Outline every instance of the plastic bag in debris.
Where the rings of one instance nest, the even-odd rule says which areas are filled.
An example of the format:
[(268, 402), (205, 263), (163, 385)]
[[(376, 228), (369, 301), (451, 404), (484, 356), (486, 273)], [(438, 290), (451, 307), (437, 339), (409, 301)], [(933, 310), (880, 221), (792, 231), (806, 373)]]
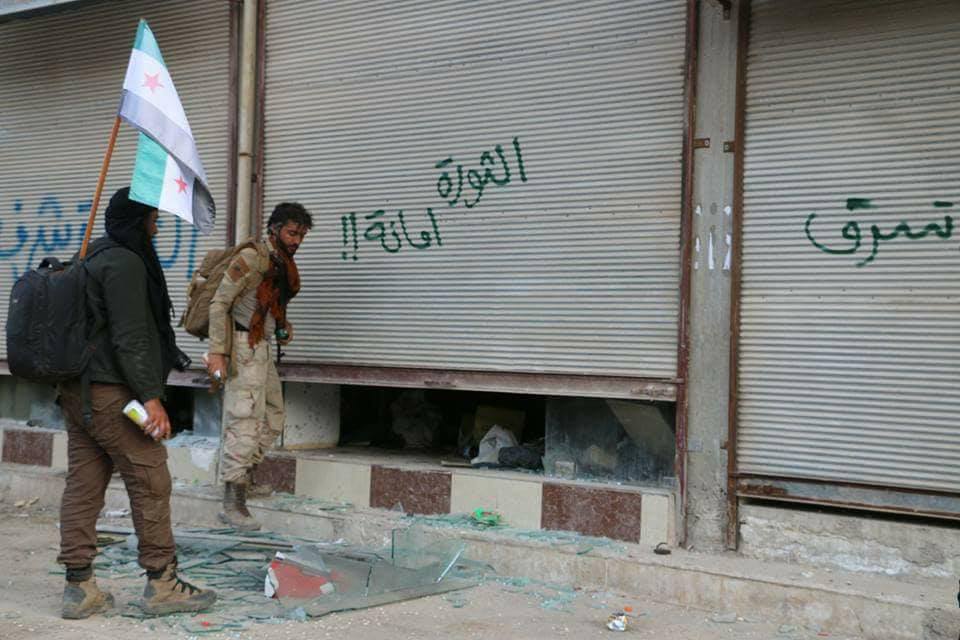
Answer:
[(478, 456), (471, 460), (472, 466), (499, 466), (499, 451), (504, 448), (519, 446), (514, 434), (510, 431), (498, 425), (494, 425), (487, 432), (480, 442)]

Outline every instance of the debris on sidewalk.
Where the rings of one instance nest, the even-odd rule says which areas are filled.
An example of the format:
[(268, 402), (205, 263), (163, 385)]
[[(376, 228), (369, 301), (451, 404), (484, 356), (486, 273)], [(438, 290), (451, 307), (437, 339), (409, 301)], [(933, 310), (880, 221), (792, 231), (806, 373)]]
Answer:
[(658, 555), (671, 555), (672, 551), (667, 542), (659, 542), (654, 549), (654, 553)]
[(627, 631), (627, 615), (623, 612), (616, 612), (609, 617), (607, 624), (607, 628), (612, 631), (623, 632)]
[[(455, 538), (439, 541), (417, 526), (392, 532), (390, 543), (381, 549), (355, 547), (341, 542), (326, 543), (262, 532), (238, 532), (232, 529), (176, 529), (180, 572), (202, 584), (219, 591), (218, 603), (205, 615), (174, 615), (161, 620), (165, 623), (192, 634), (248, 628), (252, 624), (321, 617), (334, 612), (368, 608), (411, 599), (466, 589), (477, 585), (491, 573), (487, 567), (465, 559), (466, 544)], [(100, 526), (98, 532), (101, 554), (93, 566), (107, 578), (131, 578), (131, 602), (141, 588), (136, 535), (127, 527)], [(137, 608), (133, 607), (112, 614), (136, 618), (144, 617)]]
[(486, 527), (495, 527), (500, 525), (502, 521), (502, 516), (495, 511), (478, 508), (473, 511), (472, 517), (475, 522)]
[(323, 565), (308, 567), (303, 565), (301, 559), (296, 555), (288, 555), (278, 551), (274, 559), (268, 567), (265, 582), (264, 594), (271, 598), (310, 598), (333, 593), (335, 589), (331, 574)]
[(716, 613), (710, 617), (710, 621), (715, 623), (728, 624), (732, 624), (738, 622), (738, 617), (736, 612), (726, 612), (722, 613)]

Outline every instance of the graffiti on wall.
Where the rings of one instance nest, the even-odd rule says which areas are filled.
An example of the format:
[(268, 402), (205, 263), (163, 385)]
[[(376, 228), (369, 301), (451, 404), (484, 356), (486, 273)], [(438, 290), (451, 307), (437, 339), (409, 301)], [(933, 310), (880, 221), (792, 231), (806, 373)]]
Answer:
[[(856, 263), (856, 267), (863, 267), (875, 262), (883, 244), (899, 239), (914, 241), (929, 238), (948, 240), (953, 236), (954, 223), (953, 216), (943, 215), (942, 219), (937, 214), (936, 219), (920, 227), (910, 225), (907, 221), (903, 220), (891, 228), (883, 228), (878, 224), (867, 225), (857, 220), (847, 220), (838, 232), (846, 246), (829, 246), (815, 237), (812, 227), (817, 215), (814, 211), (806, 219), (804, 227), (806, 237), (812, 245), (824, 253), (832, 255), (853, 255), (858, 253), (866, 242), (869, 246), (867, 255)], [(846, 209), (850, 211), (878, 209), (872, 200), (864, 198), (847, 198)], [(937, 200), (932, 203), (932, 208), (938, 212), (953, 207), (955, 203)]]
[[(435, 242), (435, 247), (443, 246), (436, 217), (432, 209), (428, 207), (426, 211), (433, 234), (429, 231), (423, 230), (413, 233), (420, 241), (411, 238), (407, 219), (403, 210), (397, 210), (395, 219), (391, 219), (384, 210), (377, 210), (362, 217), (368, 224), (361, 238), (366, 241), (378, 243), (382, 249), (388, 253), (398, 253), (406, 242), (407, 246), (418, 250), (427, 249)], [(343, 260), (358, 260), (360, 247), (359, 243), (357, 215), (354, 211), (346, 216), (341, 217), (342, 240), (344, 249), (341, 254)]]
[[(467, 187), (473, 194), (464, 194), (464, 169), (462, 164), (456, 164), (457, 188), (454, 194), (454, 181), (447, 168), (453, 166), (454, 160), (452, 156), (436, 163), (435, 168), (444, 170), (437, 181), (436, 188), (439, 195), (451, 207), (455, 207), (461, 201), (466, 208), (473, 208), (478, 204), (487, 186), (492, 184), (498, 187), (504, 187), (510, 184), (512, 177), (508, 162), (502, 146), (497, 143), (493, 152), (484, 150), (479, 159), (480, 169), (469, 168), (466, 173)], [(519, 138), (514, 137), (512, 142), (520, 180), (525, 183), (527, 180)], [(472, 200), (467, 195), (474, 196)]]
[[(80, 248), (92, 202), (88, 199), (65, 207), (57, 196), (49, 195), (42, 197), (35, 209), (29, 210), (22, 199), (13, 200), (11, 214), (0, 215), (0, 261), (14, 281), (30, 269), (36, 267), (43, 258), (53, 255), (62, 259), (71, 257)], [(159, 253), (161, 264), (166, 270), (175, 266), (185, 266), (185, 278), (189, 279), (195, 269), (198, 251), (199, 233), (195, 228), (174, 216), (161, 216), (158, 222), (160, 237), (163, 241)]]
[[(361, 243), (372, 243), (388, 254), (395, 254), (405, 247), (420, 250), (443, 246), (438, 216), (439, 212), (426, 206), (424, 218), (419, 224), (410, 219), (409, 213), (399, 210), (394, 214), (382, 208), (362, 216), (355, 211), (340, 217), (341, 229), (341, 260), (354, 262), (359, 260)], [(479, 158), (479, 168), (464, 168), (464, 164), (456, 163), (452, 155), (436, 163), (434, 168), (443, 170), (436, 183), (436, 190), (449, 208), (455, 208), (460, 202), (468, 209), (472, 209), (478, 205), (487, 187), (491, 185), (502, 188), (510, 184), (516, 176), (522, 184), (528, 181), (519, 138), (514, 136), (512, 142), (515, 171), (511, 171), (510, 161), (501, 144), (497, 144), (492, 151), (484, 151)]]

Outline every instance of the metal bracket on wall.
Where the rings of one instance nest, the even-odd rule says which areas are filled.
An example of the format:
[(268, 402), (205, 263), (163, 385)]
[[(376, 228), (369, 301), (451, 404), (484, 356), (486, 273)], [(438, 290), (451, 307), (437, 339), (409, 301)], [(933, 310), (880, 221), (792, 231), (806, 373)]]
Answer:
[(710, 138), (695, 138), (693, 141), (693, 149), (707, 148), (711, 147), (710, 146)]
[(725, 141), (723, 144), (723, 151), (727, 153), (734, 153), (736, 150), (736, 145), (735, 141)]

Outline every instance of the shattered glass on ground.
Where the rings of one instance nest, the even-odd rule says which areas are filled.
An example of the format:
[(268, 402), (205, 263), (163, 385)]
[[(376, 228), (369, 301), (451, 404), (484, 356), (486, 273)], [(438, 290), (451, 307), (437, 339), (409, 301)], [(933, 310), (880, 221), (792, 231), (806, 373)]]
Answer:
[[(475, 586), (492, 574), (488, 567), (467, 560), (465, 543), (455, 539), (438, 542), (415, 527), (393, 531), (391, 543), (382, 549), (360, 548), (340, 542), (325, 543), (264, 532), (239, 532), (232, 529), (185, 529), (176, 531), (179, 572), (183, 579), (218, 591), (218, 600), (209, 611), (151, 618), (136, 606), (146, 580), (137, 562), (137, 538), (120, 527), (99, 532), (100, 554), (94, 564), (97, 575), (109, 580), (112, 588), (123, 593), (131, 604), (107, 614), (147, 620), (155, 628), (172, 628), (195, 634), (245, 630), (256, 624), (275, 624), (291, 620), (302, 621), (340, 611), (361, 609), (433, 595), (457, 592)], [(264, 595), (271, 563), (278, 568), (285, 564), (297, 570), (284, 576), (297, 575), (309, 586), (328, 585), (309, 594), (283, 595), (273, 598)], [(62, 568), (50, 573), (63, 573)]]

